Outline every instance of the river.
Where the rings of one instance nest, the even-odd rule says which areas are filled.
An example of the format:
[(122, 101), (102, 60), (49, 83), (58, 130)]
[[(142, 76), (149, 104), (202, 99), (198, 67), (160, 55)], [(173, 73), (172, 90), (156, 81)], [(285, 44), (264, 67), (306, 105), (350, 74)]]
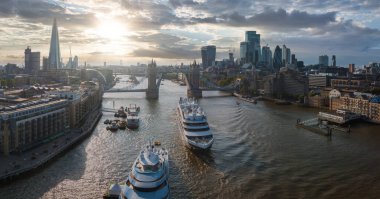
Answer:
[[(142, 145), (152, 138), (161, 141), (162, 146), (170, 150), (170, 185), (172, 198), (328, 198), (380, 198), (380, 126), (368, 124), (354, 124), (351, 133), (335, 133), (329, 138), (295, 127), (296, 118), (307, 119), (312, 118), (319, 110), (292, 106), (282, 106), (260, 101), (256, 105), (244, 102), (239, 105), (236, 104), (236, 98), (216, 92), (204, 93), (204, 97), (199, 102), (207, 114), (210, 126), (214, 133), (215, 141), (210, 152), (195, 153), (185, 148), (180, 140), (175, 111), (179, 97), (185, 95), (186, 88), (165, 80), (160, 89), (160, 96), (158, 100), (147, 100), (144, 93), (108, 93), (104, 94), (103, 107), (110, 108), (138, 104), (141, 108), (141, 127), (135, 131), (127, 130), (114, 133), (105, 130), (104, 120), (113, 118), (113, 113), (104, 112), (101, 120), (91, 136), (83, 142), (38, 172), (0, 188), (0, 198), (101, 198), (110, 181), (125, 179)], [(144, 88), (148, 84), (146, 79), (135, 88)], [(115, 86), (121, 88), (129, 83), (121, 82)]]

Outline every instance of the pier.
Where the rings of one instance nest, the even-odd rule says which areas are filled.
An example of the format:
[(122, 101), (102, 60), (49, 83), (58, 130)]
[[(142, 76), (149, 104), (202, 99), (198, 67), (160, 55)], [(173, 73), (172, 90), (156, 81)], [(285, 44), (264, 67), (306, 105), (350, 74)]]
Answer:
[(296, 126), (299, 127), (300, 127), (315, 133), (326, 136), (331, 136), (333, 131), (337, 131), (346, 133), (350, 133), (351, 131), (351, 129), (349, 125), (348, 128), (347, 128), (335, 125), (328, 124), (328, 121), (320, 119), (318, 116), (317, 118), (313, 118), (308, 120), (302, 121), (299, 118), (297, 121)]
[(361, 118), (361, 115), (345, 110), (337, 110), (335, 114), (333, 113), (331, 113), (319, 112), (318, 117), (320, 120), (327, 121), (338, 124), (340, 125), (345, 124), (350, 122)]

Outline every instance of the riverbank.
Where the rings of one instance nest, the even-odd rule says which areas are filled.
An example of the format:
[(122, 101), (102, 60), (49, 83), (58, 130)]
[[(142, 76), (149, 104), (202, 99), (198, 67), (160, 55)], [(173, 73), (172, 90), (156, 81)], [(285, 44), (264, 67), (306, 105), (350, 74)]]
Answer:
[(82, 127), (78, 129), (74, 129), (62, 136), (50, 142), (40, 146), (21, 154), (14, 154), (7, 156), (0, 155), (0, 159), (1, 164), (0, 167), (0, 183), (4, 183), (9, 182), (31, 172), (35, 171), (70, 149), (81, 141), (89, 136), (93, 131), (101, 117), (103, 113), (98, 109), (91, 112), (86, 121)]

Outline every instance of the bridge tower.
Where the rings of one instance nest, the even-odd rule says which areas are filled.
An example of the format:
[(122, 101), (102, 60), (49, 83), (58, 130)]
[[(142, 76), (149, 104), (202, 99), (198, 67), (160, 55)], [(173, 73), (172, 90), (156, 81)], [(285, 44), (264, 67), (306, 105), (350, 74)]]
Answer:
[(158, 99), (159, 93), (158, 87), (156, 81), (157, 75), (156, 62), (152, 60), (153, 61), (149, 64), (148, 65), (147, 73), (148, 77), (148, 88), (146, 92), (146, 97), (149, 99)]
[(188, 85), (187, 91), (187, 95), (188, 97), (201, 98), (202, 96), (202, 91), (199, 87), (200, 75), (200, 67), (201, 66), (197, 65), (195, 59), (193, 64), (190, 64), (190, 69), (188, 77), (189, 77), (188, 82), (191, 85)]

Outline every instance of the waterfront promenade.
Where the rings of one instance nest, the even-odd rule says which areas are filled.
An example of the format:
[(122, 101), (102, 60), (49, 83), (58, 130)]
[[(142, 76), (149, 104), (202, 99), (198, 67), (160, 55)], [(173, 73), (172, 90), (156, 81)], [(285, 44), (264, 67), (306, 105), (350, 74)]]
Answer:
[(73, 129), (69, 132), (50, 142), (35, 148), (19, 154), (12, 154), (8, 156), (0, 155), (0, 182), (5, 182), (10, 180), (21, 175), (32, 171), (42, 166), (63, 152), (67, 150), (71, 147), (91, 134), (96, 125), (100, 119), (102, 114), (99, 109), (97, 109), (90, 113), (86, 121), (81, 128)]

